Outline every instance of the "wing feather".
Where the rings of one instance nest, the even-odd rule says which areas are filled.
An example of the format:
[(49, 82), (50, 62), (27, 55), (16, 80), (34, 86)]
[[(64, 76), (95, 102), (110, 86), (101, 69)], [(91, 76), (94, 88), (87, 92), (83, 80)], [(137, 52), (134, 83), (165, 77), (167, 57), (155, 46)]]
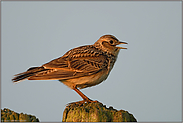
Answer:
[(84, 46), (73, 49), (69, 51), (63, 56), (54, 60), (50, 61), (50, 62), (43, 65), (42, 67), (49, 70), (41, 72), (29, 78), (29, 80), (35, 79), (42, 80), (48, 79), (57, 80), (70, 79), (85, 76), (94, 74), (104, 69), (108, 69), (108, 62), (107, 56), (106, 56), (100, 52), (94, 47), (91, 45), (86, 45), (88, 46)]

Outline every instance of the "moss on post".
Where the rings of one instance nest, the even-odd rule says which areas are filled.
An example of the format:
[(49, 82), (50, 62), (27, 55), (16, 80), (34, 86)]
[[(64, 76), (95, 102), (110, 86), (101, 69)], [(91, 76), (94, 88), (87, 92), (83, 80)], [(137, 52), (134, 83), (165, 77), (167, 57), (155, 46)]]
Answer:
[(34, 116), (21, 113), (20, 114), (15, 112), (9, 109), (5, 108), (2, 110), (1, 108), (1, 122), (39, 122), (39, 119)]
[(68, 105), (65, 109), (63, 113), (63, 117), (62, 122), (137, 122), (137, 121), (132, 114), (128, 113), (128, 111), (120, 110), (113, 109), (113, 107), (106, 108), (102, 103), (96, 102), (98, 103), (95, 102), (91, 103), (85, 103), (81, 105), (78, 104), (80, 103), (74, 103), (68, 104)]

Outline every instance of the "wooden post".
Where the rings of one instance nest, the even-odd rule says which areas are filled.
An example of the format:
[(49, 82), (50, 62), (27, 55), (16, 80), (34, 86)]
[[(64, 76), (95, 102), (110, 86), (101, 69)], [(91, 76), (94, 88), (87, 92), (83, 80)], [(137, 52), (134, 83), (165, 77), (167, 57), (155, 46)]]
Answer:
[(91, 103), (85, 103), (81, 105), (78, 103), (72, 103), (67, 105), (63, 113), (63, 117), (62, 122), (137, 122), (137, 121), (132, 114), (131, 115), (128, 111), (120, 110), (113, 109), (113, 107), (106, 108), (106, 106), (101, 103), (97, 102), (93, 102)]

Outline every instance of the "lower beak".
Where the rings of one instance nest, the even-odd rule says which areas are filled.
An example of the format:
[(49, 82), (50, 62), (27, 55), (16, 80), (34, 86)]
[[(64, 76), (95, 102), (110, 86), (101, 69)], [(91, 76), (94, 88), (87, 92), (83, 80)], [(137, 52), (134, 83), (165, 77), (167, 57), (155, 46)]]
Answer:
[[(129, 44), (125, 42), (120, 42), (116, 45), (123, 44)], [(126, 49), (128, 48), (120, 47), (116, 47), (119, 49)]]

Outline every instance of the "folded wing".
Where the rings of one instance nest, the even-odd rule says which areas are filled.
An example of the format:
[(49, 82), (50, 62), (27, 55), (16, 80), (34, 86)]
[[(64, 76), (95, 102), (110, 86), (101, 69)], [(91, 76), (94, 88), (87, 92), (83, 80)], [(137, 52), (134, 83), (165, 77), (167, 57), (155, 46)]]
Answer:
[(40, 67), (36, 68), (38, 70), (36, 71), (35, 69), (29, 70), (25, 72), (20, 74), (22, 77), (20, 78), (28, 77), (29, 80), (62, 80), (75, 78), (85, 76), (91, 75), (101, 71), (102, 70), (107, 69), (108, 63), (107, 56), (104, 55), (99, 52), (98, 51), (96, 48), (91, 45), (87, 45), (89, 46), (81, 46), (83, 47), (73, 49), (69, 51), (63, 56), (54, 60), (50, 61), (50, 62), (45, 64)]

